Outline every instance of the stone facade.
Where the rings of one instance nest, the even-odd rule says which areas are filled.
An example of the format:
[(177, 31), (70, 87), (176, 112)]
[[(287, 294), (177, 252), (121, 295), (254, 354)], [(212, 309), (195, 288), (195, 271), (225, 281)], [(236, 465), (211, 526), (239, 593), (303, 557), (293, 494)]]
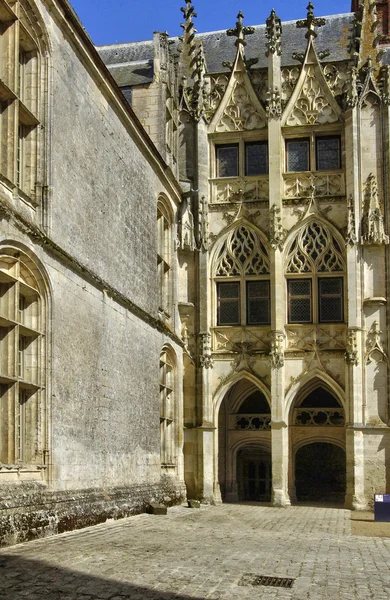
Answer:
[(1, 341), (0, 534), (3, 545), (142, 511), (152, 502), (176, 503), (186, 497), (207, 502), (261, 500), (283, 507), (300, 500), (338, 501), (358, 510), (371, 505), (374, 493), (389, 492), (388, 285), (389, 255), (388, 221), (390, 83), (386, 40), (379, 36), (375, 4), (364, 1), (351, 14), (317, 18), (310, 3), (305, 20), (283, 24), (273, 10), (264, 26), (247, 27), (240, 12), (234, 29), (196, 35), (192, 1), (185, 1), (182, 39), (156, 32), (152, 41), (94, 48), (66, 0), (0, 0), (5, 53), (0, 72), (2, 150), (0, 160), (0, 313)]

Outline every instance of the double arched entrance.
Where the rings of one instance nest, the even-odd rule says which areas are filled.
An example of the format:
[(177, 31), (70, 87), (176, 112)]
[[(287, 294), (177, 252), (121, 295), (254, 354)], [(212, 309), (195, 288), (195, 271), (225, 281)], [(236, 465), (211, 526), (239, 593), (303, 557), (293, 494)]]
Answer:
[[(288, 492), (292, 502), (301, 501), (332, 503), (343, 502), (346, 490), (345, 418), (344, 409), (336, 394), (320, 381), (313, 381), (297, 395), (290, 411), (288, 426)], [(221, 404), (218, 421), (218, 478), (223, 501), (247, 501), (270, 502), (272, 498), (272, 467), (271, 414), (270, 403), (265, 391), (261, 390), (251, 381), (243, 379), (233, 385), (226, 394)]]

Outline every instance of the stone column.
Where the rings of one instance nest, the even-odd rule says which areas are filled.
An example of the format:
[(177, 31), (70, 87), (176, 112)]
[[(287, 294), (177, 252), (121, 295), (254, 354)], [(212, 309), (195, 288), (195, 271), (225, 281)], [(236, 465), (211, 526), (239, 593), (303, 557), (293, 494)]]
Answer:
[(272, 503), (276, 506), (286, 506), (290, 504), (288, 493), (288, 463), (289, 457), (288, 432), (284, 412), (284, 337), (285, 309), (285, 284), (283, 258), (283, 214), (282, 191), (283, 187), (282, 148), (281, 116), (282, 112), (281, 97), (281, 22), (273, 9), (266, 22), (267, 32), (268, 80), (269, 88), (267, 96), (268, 134), (269, 164), (269, 197), (270, 225), (269, 238), (272, 249), (270, 253), (271, 263), (271, 318), (272, 336), (270, 360), (271, 376), (271, 429), (272, 451)]

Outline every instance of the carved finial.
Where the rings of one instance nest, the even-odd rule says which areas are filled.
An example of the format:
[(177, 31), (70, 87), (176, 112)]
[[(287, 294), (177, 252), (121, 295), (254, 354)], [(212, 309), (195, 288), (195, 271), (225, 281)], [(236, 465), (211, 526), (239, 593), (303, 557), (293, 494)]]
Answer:
[(389, 244), (389, 236), (385, 234), (384, 219), (381, 203), (379, 199), (378, 188), (375, 176), (371, 173), (367, 179), (365, 187), (365, 195), (364, 210), (362, 222), (362, 243), (368, 245)]
[(296, 23), (297, 28), (307, 28), (306, 39), (310, 39), (310, 37), (317, 38), (317, 34), (314, 28), (323, 26), (327, 21), (323, 18), (319, 18), (315, 17), (314, 12), (314, 7), (310, 1), (307, 7), (307, 18), (303, 20), (298, 20)]
[(266, 56), (270, 54), (274, 54), (276, 53), (279, 57), (281, 54), (281, 37), (282, 31), (281, 20), (276, 14), (275, 10), (272, 8), (270, 15), (266, 21), (266, 37), (268, 41), (266, 44), (267, 49)]
[(195, 36), (196, 30), (194, 27), (193, 18), (198, 16), (194, 11), (194, 7), (192, 4), (192, 0), (186, 0), (186, 7), (179, 9), (182, 11), (185, 18), (185, 23), (180, 24), (184, 31), (183, 42), (188, 44), (193, 47), (193, 44)]
[(236, 29), (228, 29), (226, 32), (228, 36), (233, 36), (237, 37), (235, 44), (238, 48), (241, 43), (242, 47), (246, 45), (245, 36), (253, 34), (255, 30), (254, 27), (247, 27), (243, 25), (243, 21), (244, 17), (243, 13), (240, 11), (237, 16)]

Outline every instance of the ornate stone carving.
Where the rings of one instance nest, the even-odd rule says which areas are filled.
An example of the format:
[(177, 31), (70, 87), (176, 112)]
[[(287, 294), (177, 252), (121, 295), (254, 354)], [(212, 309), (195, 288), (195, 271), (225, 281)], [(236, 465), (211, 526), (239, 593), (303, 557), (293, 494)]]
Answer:
[(266, 125), (265, 121), (254, 104), (246, 87), (243, 73), (236, 73), (234, 87), (230, 99), (216, 128), (217, 132), (238, 131), (260, 129), (264, 128)]
[(295, 198), (310, 197), (314, 187), (315, 197), (324, 197), (343, 196), (345, 191), (344, 180), (344, 174), (339, 174), (322, 173), (315, 175), (297, 174), (291, 175), (287, 173), (284, 177), (284, 198)]
[(200, 333), (199, 336), (200, 347), (199, 352), (200, 356), (199, 357), (199, 361), (200, 367), (208, 369), (213, 367), (213, 361), (211, 353), (211, 333)]
[(323, 71), (326, 80), (330, 89), (335, 97), (343, 94), (346, 90), (349, 77), (347, 66), (344, 64), (336, 65), (329, 63), (324, 66)]
[(275, 249), (283, 250), (284, 237), (284, 233), (282, 225), (282, 219), (280, 215), (281, 211), (275, 204), (271, 206), (270, 213), (269, 239), (271, 246)]
[(266, 36), (267, 40), (266, 47), (266, 57), (270, 54), (274, 54), (276, 53), (279, 57), (281, 54), (281, 41), (282, 27), (280, 18), (276, 14), (275, 10), (272, 8), (270, 15), (266, 21)]
[(344, 263), (341, 250), (335, 238), (325, 226), (317, 221), (311, 221), (299, 231), (290, 248), (287, 260), (287, 273), (331, 272), (342, 272), (344, 269)]
[(283, 367), (284, 363), (284, 332), (275, 330), (277, 331), (272, 331), (271, 344), (271, 351), (269, 356), (270, 364), (272, 369), (277, 369)]
[(250, 74), (252, 85), (259, 99), (265, 103), (266, 101), (266, 97), (268, 90), (268, 69), (257, 69), (251, 71)]
[(358, 365), (359, 360), (358, 359), (358, 353), (357, 340), (356, 329), (350, 328), (347, 333), (347, 339), (346, 348), (345, 359), (348, 364), (354, 365)]
[(292, 68), (286, 68), (282, 69), (281, 73), (282, 85), (282, 91), (281, 95), (283, 104), (286, 104), (291, 96), (294, 89), (299, 78), (300, 70), (297, 66)]
[(212, 202), (219, 203), (235, 202), (241, 199), (245, 201), (263, 201), (268, 200), (269, 192), (269, 180), (267, 176), (263, 176), (256, 178), (240, 178), (232, 180), (215, 180), (212, 184)]
[(287, 346), (288, 351), (311, 351), (315, 347), (322, 351), (341, 351), (346, 349), (346, 337), (345, 333), (346, 329), (345, 325), (326, 325), (324, 324), (320, 327), (311, 325), (294, 327), (293, 325), (286, 326)]
[(290, 126), (303, 125), (309, 125), (331, 123), (338, 121), (338, 116), (329, 103), (323, 91), (316, 75), (314, 66), (308, 65), (306, 72), (306, 76), (301, 90), (293, 108), (287, 120), (286, 124)]
[(206, 197), (202, 196), (200, 201), (199, 212), (198, 234), (197, 236), (198, 246), (201, 248), (208, 249), (208, 237), (209, 239), (208, 229), (209, 225), (208, 220), (208, 203)]
[(261, 275), (270, 273), (270, 264), (267, 252), (263, 244), (256, 233), (251, 229), (244, 225), (239, 225), (230, 234), (223, 244), (218, 256), (215, 271), (215, 276), (234, 277), (244, 275)]
[(352, 194), (350, 194), (347, 201), (347, 208), (348, 214), (347, 219), (346, 245), (352, 246), (356, 244), (357, 240), (355, 222), (355, 215), (354, 202)]
[(262, 430), (269, 431), (271, 428), (271, 416), (266, 414), (262, 415), (257, 415), (249, 414), (247, 415), (243, 414), (239, 414), (234, 416), (235, 422), (235, 428), (239, 430)]
[(303, 409), (299, 408), (294, 410), (294, 421), (295, 425), (306, 426), (344, 426), (345, 418), (343, 408), (338, 409), (322, 408), (318, 409), (308, 408)]
[(224, 75), (219, 75), (214, 77), (210, 77), (209, 84), (209, 91), (206, 96), (205, 101), (205, 112), (206, 120), (210, 122), (222, 99), (224, 95), (229, 81), (228, 76)]
[(220, 329), (215, 327), (214, 331), (213, 342), (213, 349), (218, 352), (225, 352), (229, 353), (237, 350), (244, 342), (250, 350), (259, 353), (268, 353), (270, 349), (269, 328), (265, 329), (259, 328), (254, 331), (250, 330), (245, 327), (240, 328), (234, 327), (229, 328), (225, 327)]
[(381, 80), (380, 78), (381, 86), (381, 96), (382, 100), (385, 105), (390, 105), (390, 65), (384, 65), (381, 69)]
[(379, 360), (376, 360), (376, 362), (387, 362), (388, 360), (387, 355), (384, 349), (381, 339), (381, 334), (384, 333), (380, 330), (378, 321), (374, 321), (369, 332), (367, 336), (366, 349), (366, 362), (369, 363), (373, 360), (375, 355), (379, 356)]
[(184, 197), (182, 201), (180, 218), (179, 225), (179, 247), (184, 250), (188, 250), (192, 251), (196, 248), (194, 233), (194, 220), (193, 215), (191, 209), (191, 204), (190, 197)]
[(353, 108), (356, 106), (359, 99), (359, 86), (361, 89), (361, 85), (358, 81), (358, 71), (356, 67), (352, 67), (349, 73), (349, 78), (347, 82), (346, 89), (345, 104), (347, 108)]
[(227, 35), (237, 37), (235, 44), (237, 47), (240, 43), (242, 46), (246, 45), (245, 36), (253, 34), (255, 30), (254, 27), (248, 27), (243, 25), (243, 21), (244, 17), (243, 13), (240, 10), (237, 16), (236, 28), (232, 29), (228, 29), (226, 32)]
[(365, 187), (365, 192), (364, 211), (362, 221), (362, 243), (366, 245), (370, 245), (389, 244), (389, 238), (384, 229), (384, 218), (380, 201), (379, 200), (378, 189), (375, 176), (371, 173), (367, 179)]
[(314, 12), (314, 7), (310, 1), (307, 8), (307, 16), (305, 20), (298, 20), (296, 23), (297, 28), (306, 28), (307, 32), (305, 36), (307, 40), (308, 39), (317, 37), (317, 33), (316, 33), (314, 28), (323, 26), (327, 21), (323, 18), (315, 17)]
[(274, 89), (269, 88), (266, 97), (266, 112), (268, 119), (280, 119), (282, 112), (282, 106), (280, 93), (279, 89), (275, 87)]

